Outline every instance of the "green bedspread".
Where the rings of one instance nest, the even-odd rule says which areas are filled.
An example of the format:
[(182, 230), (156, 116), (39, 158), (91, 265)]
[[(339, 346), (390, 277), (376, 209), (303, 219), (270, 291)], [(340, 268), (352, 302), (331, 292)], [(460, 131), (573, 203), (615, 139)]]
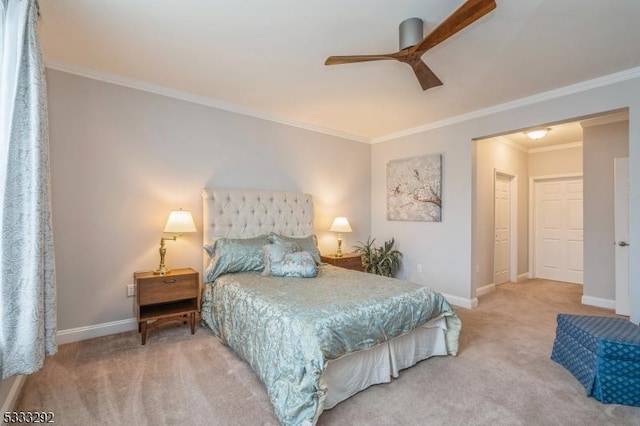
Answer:
[(323, 265), (316, 278), (282, 278), (261, 276), (257, 271), (223, 275), (212, 284), (205, 284), (201, 313), (203, 320), (223, 342), (229, 346), (251, 365), (265, 385), (277, 416), (283, 425), (314, 424), (322, 411), (322, 403), (326, 392), (319, 380), (328, 361), (354, 351), (370, 348), (380, 343), (408, 332), (432, 319), (445, 317), (447, 324), (446, 341), (449, 355), (456, 355), (461, 322), (443, 296), (423, 286), (409, 282)]

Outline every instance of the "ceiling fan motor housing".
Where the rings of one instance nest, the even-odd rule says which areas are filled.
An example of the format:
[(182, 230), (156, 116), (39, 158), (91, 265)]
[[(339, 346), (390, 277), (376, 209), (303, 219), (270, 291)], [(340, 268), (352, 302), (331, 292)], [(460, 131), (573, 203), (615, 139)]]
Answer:
[(409, 18), (401, 22), (399, 26), (399, 48), (402, 50), (415, 46), (423, 40), (423, 20), (419, 18), (415, 17), (413, 18)]

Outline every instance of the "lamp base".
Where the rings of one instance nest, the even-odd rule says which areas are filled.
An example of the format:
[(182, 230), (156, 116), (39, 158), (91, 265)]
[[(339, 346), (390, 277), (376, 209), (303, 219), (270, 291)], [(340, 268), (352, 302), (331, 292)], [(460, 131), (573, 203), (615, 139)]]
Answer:
[[(165, 238), (161, 237), (159, 252), (160, 256), (160, 261), (158, 269), (152, 272), (156, 275), (164, 275), (170, 272), (170, 270), (166, 268), (165, 263), (166, 248), (165, 245)], [(175, 240), (175, 236), (171, 239)]]
[(153, 274), (156, 275), (165, 275), (171, 272), (171, 270), (163, 267), (153, 271)]
[(337, 242), (338, 244), (337, 250), (335, 256), (336, 257), (341, 257), (343, 256), (342, 249), (342, 239), (341, 234), (338, 234)]

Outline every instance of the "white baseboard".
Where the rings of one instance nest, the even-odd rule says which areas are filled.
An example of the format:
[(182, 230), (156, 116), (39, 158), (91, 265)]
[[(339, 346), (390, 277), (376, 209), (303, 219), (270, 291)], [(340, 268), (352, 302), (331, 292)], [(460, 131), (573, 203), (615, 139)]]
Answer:
[(480, 297), (487, 294), (492, 292), (495, 291), (496, 287), (494, 283), (490, 283), (492, 284), (485, 285), (480, 287), (476, 289), (476, 297)]
[(608, 309), (615, 310), (615, 300), (613, 300), (583, 295), (581, 301), (582, 304), (585, 305), (603, 308)]
[(473, 309), (477, 308), (478, 304), (477, 298), (467, 299), (469, 298), (464, 298), (443, 293), (441, 293), (447, 300), (451, 304), (462, 307), (468, 309)]
[(525, 281), (531, 278), (532, 278), (532, 274), (529, 272), (525, 272), (527, 273), (524, 273), (517, 275), (517, 281), (515, 282), (520, 282)]
[(4, 399), (0, 401), (2, 405), (0, 409), (0, 413), (15, 411), (16, 405), (19, 397), (26, 378), (26, 376), (22, 375), (18, 375), (4, 379), (3, 387), (8, 386), (9, 388), (7, 395), (1, 395)]
[(128, 319), (88, 326), (64, 330), (59, 330), (57, 334), (57, 344), (63, 344), (113, 334), (130, 331), (137, 330), (137, 320), (133, 318)]

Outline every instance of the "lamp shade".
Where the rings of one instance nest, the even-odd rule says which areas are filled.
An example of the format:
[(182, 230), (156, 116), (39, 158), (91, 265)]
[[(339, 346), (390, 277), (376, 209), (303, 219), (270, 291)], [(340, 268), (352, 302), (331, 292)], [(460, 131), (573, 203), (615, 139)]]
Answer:
[(164, 233), (188, 233), (197, 231), (191, 212), (180, 210), (175, 211), (171, 211), (164, 229)]
[(352, 230), (346, 217), (336, 217), (333, 222), (330, 228), (330, 231), (342, 233), (348, 232), (352, 232)]

